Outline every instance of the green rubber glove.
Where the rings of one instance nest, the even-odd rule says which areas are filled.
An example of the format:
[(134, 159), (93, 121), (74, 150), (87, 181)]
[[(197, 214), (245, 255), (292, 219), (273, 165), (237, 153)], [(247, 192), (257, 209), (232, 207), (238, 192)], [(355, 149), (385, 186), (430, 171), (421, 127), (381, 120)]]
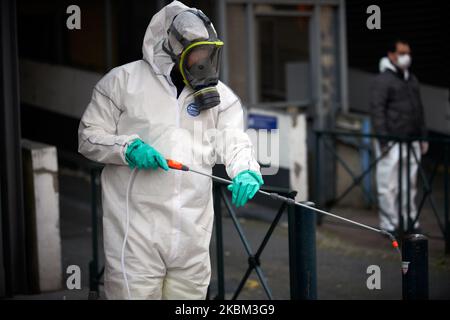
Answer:
[(233, 180), (233, 183), (227, 187), (232, 193), (232, 203), (239, 207), (245, 205), (249, 199), (252, 199), (259, 189), (264, 182), (261, 175), (255, 171), (248, 170), (240, 172)]
[(125, 155), (126, 159), (130, 168), (146, 169), (150, 168), (152, 169), (156, 169), (159, 167), (167, 171), (169, 169), (166, 161), (164, 157), (156, 150), (152, 147), (141, 140), (137, 139), (128, 146)]

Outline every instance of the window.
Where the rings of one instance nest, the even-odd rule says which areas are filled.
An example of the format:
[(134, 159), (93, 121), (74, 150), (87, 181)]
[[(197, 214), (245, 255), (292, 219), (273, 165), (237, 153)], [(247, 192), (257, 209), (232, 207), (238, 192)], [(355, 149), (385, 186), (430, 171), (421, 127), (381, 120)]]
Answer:
[(256, 23), (257, 41), (256, 45), (257, 63), (258, 94), (260, 102), (288, 101), (305, 99), (309, 97), (309, 17), (296, 15), (301, 8), (295, 11), (285, 11), (267, 10), (267, 6), (262, 10), (256, 10)]

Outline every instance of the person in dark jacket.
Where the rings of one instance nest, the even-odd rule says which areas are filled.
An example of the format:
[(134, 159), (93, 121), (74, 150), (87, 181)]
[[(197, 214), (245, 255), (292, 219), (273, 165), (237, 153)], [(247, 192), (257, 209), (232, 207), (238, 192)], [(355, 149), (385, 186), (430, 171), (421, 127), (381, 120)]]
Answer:
[[(399, 225), (399, 204), (402, 208), (405, 231), (408, 226), (417, 217), (417, 208), (415, 202), (415, 197), (417, 193), (417, 181), (418, 163), (422, 154), (428, 151), (428, 142), (412, 141), (410, 156), (407, 160), (407, 144), (402, 145), (402, 158), (400, 159), (399, 144), (392, 141), (392, 137), (406, 138), (426, 136), (426, 129), (423, 105), (421, 99), (418, 79), (409, 70), (412, 61), (410, 45), (405, 41), (395, 41), (388, 50), (387, 56), (380, 60), (380, 73), (375, 78), (371, 89), (370, 104), (373, 127), (375, 134), (387, 137), (375, 140), (375, 151), (377, 157), (384, 155), (377, 165), (377, 185), (380, 220), (380, 228), (392, 232), (398, 231)], [(410, 206), (408, 215), (406, 182), (407, 174), (407, 161), (410, 161)], [(399, 190), (399, 166), (402, 160), (402, 190)], [(418, 231), (420, 223), (416, 222), (413, 227), (413, 231)], [(398, 203), (398, 193), (402, 192), (402, 204)]]

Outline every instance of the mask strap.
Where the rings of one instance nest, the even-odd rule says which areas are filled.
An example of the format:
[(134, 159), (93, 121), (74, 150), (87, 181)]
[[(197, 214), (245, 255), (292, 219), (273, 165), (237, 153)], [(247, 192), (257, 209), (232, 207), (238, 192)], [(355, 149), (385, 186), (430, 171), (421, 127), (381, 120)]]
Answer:
[(183, 47), (183, 48), (190, 44), (190, 41), (186, 40), (172, 24), (169, 30), (169, 33), (173, 34), (173, 35), (176, 39), (176, 40), (180, 42)]
[(193, 10), (189, 10), (198, 16), (203, 22), (207, 30), (208, 34), (209, 35), (208, 40), (213, 40), (211, 39), (217, 40), (218, 38), (216, 33), (212, 27), (212, 25), (211, 21), (203, 12), (199, 10), (195, 11)]
[(179, 59), (178, 58), (173, 52), (173, 51), (172, 47), (169, 41), (168, 40), (166, 41), (170, 49), (169, 50), (163, 42), (162, 47), (163, 51), (167, 53), (171, 58), (173, 62), (175, 62)]
[[(207, 30), (208, 34), (208, 40), (217, 40), (218, 38), (216, 33), (212, 26), (211, 20), (201, 11), (197, 9), (190, 9), (182, 12), (189, 12), (196, 15), (198, 17), (203, 21), (204, 25)], [(171, 24), (167, 32), (168, 35), (172, 34), (179, 43), (185, 48), (193, 42), (196, 41), (189, 41), (184, 38), (183, 37), (178, 30), (174, 27), (173, 22), (178, 15), (178, 13), (173, 19)], [(178, 62), (179, 58), (178, 56), (174, 54), (172, 45), (170, 43), (169, 39), (166, 40), (167, 44), (169, 48), (166, 47), (164, 42), (162, 47), (165, 52), (171, 57), (174, 62)]]

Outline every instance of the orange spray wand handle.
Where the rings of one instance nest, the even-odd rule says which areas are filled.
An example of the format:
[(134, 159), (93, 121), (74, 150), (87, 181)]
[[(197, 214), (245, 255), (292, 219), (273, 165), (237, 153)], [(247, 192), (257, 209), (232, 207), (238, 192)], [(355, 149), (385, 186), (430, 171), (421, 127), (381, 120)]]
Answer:
[(189, 167), (177, 161), (169, 159), (166, 159), (168, 167), (172, 169), (184, 171), (189, 171)]

